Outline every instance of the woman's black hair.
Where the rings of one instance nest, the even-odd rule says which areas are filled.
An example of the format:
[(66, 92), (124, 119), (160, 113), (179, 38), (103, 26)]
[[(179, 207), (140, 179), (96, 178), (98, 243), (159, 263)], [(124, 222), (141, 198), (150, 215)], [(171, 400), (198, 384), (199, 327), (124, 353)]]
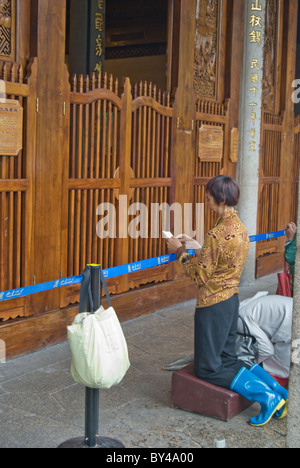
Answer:
[(225, 205), (228, 206), (233, 207), (237, 205), (239, 199), (240, 191), (238, 186), (234, 179), (231, 177), (223, 175), (218, 175), (220, 176), (216, 176), (209, 180), (206, 187), (206, 191), (213, 197), (216, 204), (219, 205), (224, 202)]

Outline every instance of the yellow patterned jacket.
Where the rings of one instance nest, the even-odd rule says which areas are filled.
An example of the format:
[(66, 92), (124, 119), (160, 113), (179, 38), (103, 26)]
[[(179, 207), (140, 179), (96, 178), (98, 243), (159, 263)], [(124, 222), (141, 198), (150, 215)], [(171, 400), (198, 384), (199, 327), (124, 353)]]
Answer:
[[(189, 258), (183, 265), (186, 273), (199, 287), (199, 291), (197, 303), (197, 308), (209, 306), (228, 299), (238, 292), (238, 286), (247, 256), (249, 248), (249, 238), (248, 233), (245, 227), (238, 217), (236, 210), (225, 212), (218, 220), (215, 226), (210, 230), (205, 239), (203, 246), (196, 262)], [(177, 259), (186, 251), (182, 246), (176, 251)]]

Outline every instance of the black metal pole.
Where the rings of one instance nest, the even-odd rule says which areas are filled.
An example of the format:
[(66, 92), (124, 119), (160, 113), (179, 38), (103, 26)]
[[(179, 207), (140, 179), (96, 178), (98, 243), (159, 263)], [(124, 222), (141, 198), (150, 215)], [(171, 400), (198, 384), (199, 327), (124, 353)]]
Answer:
[[(88, 447), (95, 447), (97, 444), (97, 439), (99, 423), (99, 389), (90, 388), (86, 387), (85, 400), (85, 445)], [(90, 304), (91, 309), (90, 312), (92, 313), (96, 312), (99, 308), (101, 304), (101, 292), (100, 269), (100, 265), (88, 265), (91, 275), (91, 289), (93, 305)]]
[(97, 444), (98, 429), (99, 407), (99, 391), (100, 390), (86, 387), (85, 400), (85, 445), (88, 447), (95, 447)]
[[(99, 415), (99, 389), (85, 387), (86, 391), (85, 396), (85, 437), (77, 437), (66, 441), (60, 444), (59, 448), (124, 448), (124, 445), (118, 440), (98, 435)], [(82, 290), (86, 290), (91, 284), (91, 294), (88, 294), (89, 300), (88, 311), (94, 313), (98, 310), (101, 304), (102, 289), (101, 274), (101, 265), (87, 265), (83, 273)], [(80, 299), (79, 310), (80, 313), (85, 312), (86, 308), (86, 294), (84, 293)]]

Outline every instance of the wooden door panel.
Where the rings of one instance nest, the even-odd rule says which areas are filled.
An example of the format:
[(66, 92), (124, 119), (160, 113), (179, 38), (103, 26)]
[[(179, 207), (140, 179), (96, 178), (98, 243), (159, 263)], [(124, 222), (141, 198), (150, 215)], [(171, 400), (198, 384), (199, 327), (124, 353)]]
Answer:
[[(22, 149), (17, 156), (6, 156), (0, 155), (0, 249), (1, 253), (0, 264), (0, 291), (20, 288), (33, 284), (33, 246), (32, 242), (33, 210), (33, 183), (34, 173), (36, 128), (35, 127), (36, 97), (36, 62), (31, 62), (28, 68), (28, 78), (24, 78), (25, 72), (21, 66), (0, 62), (0, 79), (4, 80), (7, 99), (17, 100), (23, 108), (23, 130)], [(32, 310), (27, 298), (16, 299), (0, 302), (0, 319), (5, 320), (16, 317), (30, 315)], [(6, 105), (4, 100), (1, 105)], [(29, 120), (31, 124), (27, 125)]]

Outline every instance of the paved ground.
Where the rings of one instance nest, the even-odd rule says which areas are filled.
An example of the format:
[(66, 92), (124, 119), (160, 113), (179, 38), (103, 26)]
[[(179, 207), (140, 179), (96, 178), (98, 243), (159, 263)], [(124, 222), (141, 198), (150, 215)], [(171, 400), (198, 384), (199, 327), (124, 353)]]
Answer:
[[(267, 425), (261, 428), (254, 428), (247, 424), (248, 418), (258, 413), (259, 406), (255, 404), (228, 422), (222, 421), (172, 408), (170, 404), (171, 382), (172, 372), (160, 370), (163, 366), (173, 361), (193, 354), (193, 318), (195, 302), (191, 301), (122, 324), (128, 345), (131, 363), (130, 369), (121, 383), (109, 390), (100, 390), (100, 416), (99, 431), (100, 435), (119, 440), (128, 448), (212, 448), (216, 437), (225, 438), (227, 448), (283, 448), (285, 444), (286, 422), (273, 420)], [(22, 357), (16, 358), (0, 365), (0, 448), (55, 448), (65, 441), (78, 436), (84, 436), (85, 398), (85, 388), (73, 382), (70, 372), (70, 352), (67, 342)], [(270, 294), (275, 292), (277, 280), (276, 274), (257, 281), (252, 288), (240, 288), (240, 300), (253, 296), (257, 290), (268, 290)]]

